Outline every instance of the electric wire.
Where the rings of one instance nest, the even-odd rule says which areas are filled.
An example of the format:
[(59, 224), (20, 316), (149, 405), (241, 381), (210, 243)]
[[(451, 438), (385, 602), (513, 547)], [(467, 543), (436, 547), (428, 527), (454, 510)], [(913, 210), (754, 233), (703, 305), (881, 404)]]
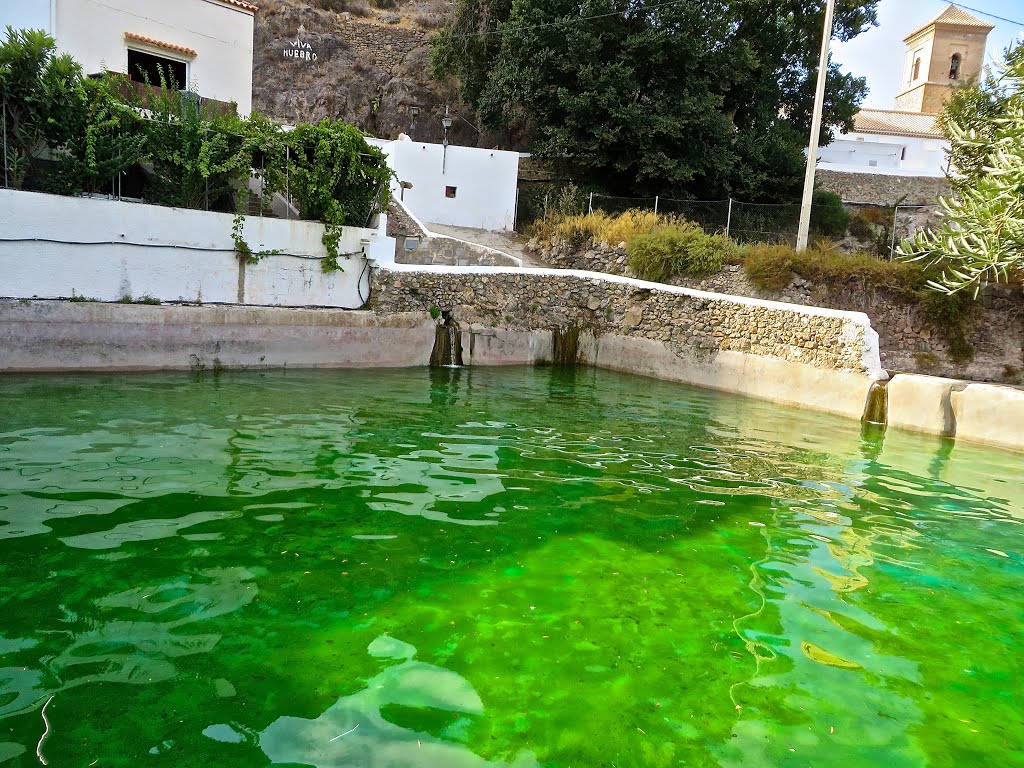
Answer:
[[(80, 246), (104, 246), (117, 245), (150, 248), (171, 249), (212, 253), (238, 253), (235, 249), (155, 243), (139, 243), (124, 241), (73, 241), (45, 238), (0, 238), (0, 243), (22, 244), (27, 243), (41, 243)], [(363, 295), (362, 284), (370, 267), (369, 260), (364, 257), (363, 266), (356, 283), (356, 289), (361, 305), (353, 307), (341, 306), (328, 308), (354, 311), (366, 308), (372, 297), (372, 279), (367, 278), (367, 296)], [(302, 260), (323, 262), (324, 257), (276, 251), (270, 255), (285, 256)], [(365, 249), (355, 252), (339, 253), (339, 257), (365, 256)], [(304, 305), (310, 308), (324, 309), (323, 305)], [(262, 306), (264, 305), (245, 304), (245, 306)], [(221, 302), (208, 302), (213, 305)], [(177, 302), (166, 302), (172, 304)]]
[(1024, 27), (1024, 22), (1018, 21), (1010, 19), (962, 4), (954, 2), (953, 5), (964, 10), (992, 18), (1001, 21), (1016, 25), (1017, 26)]

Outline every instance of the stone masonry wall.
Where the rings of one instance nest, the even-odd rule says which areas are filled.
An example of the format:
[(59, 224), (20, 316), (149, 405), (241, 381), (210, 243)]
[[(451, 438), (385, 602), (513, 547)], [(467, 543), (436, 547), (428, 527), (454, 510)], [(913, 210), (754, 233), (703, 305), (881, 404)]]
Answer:
[(891, 205), (901, 204), (912, 205), (931, 205), (936, 204), (940, 196), (947, 196), (951, 193), (948, 181), (944, 178), (896, 176), (866, 173), (852, 173), (819, 169), (816, 173), (815, 182), (817, 188), (838, 194), (845, 201)]
[[(727, 265), (718, 273), (704, 278), (672, 277), (670, 284), (725, 294), (866, 313), (878, 334), (882, 366), (891, 373), (913, 373), (1016, 385), (1024, 384), (1024, 301), (1009, 289), (992, 290), (982, 300), (967, 338), (977, 351), (973, 360), (958, 362), (949, 357), (950, 344), (940, 331), (928, 323), (918, 305), (891, 291), (873, 290), (857, 284), (835, 285), (816, 285), (794, 274), (792, 282), (779, 292), (761, 292), (748, 280), (741, 266)], [(598, 246), (577, 252), (564, 243), (540, 251), (538, 241), (527, 245), (547, 263), (563, 269), (581, 269), (632, 277), (624, 247)]]
[(427, 31), (412, 27), (401, 27), (361, 21), (355, 18), (348, 18), (340, 27), (337, 37), (345, 43), (350, 51), (357, 60), (362, 60), (390, 74), (395, 74), (403, 60), (411, 53), (425, 46)]
[(711, 363), (720, 351), (730, 350), (828, 369), (872, 373), (865, 368), (866, 324), (823, 310), (806, 310), (699, 294), (668, 286), (661, 289), (634, 282), (551, 271), (465, 272), (379, 270), (375, 275), (373, 311), (384, 316), (407, 312), (446, 313), (461, 326), (498, 327), (515, 330), (589, 330), (596, 335), (615, 334), (663, 342), (676, 356)]
[(399, 243), (396, 261), (403, 264), (458, 266), (519, 266), (518, 262), (507, 255), (495, 250), (480, 245), (442, 236), (434, 236), (419, 240), (416, 250), (408, 251), (403, 248), (403, 243)]

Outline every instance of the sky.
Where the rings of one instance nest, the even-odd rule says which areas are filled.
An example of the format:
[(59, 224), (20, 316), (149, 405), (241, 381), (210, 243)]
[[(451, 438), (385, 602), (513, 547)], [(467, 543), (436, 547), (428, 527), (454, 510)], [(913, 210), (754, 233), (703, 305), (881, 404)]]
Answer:
[[(949, 3), (942, 0), (880, 0), (878, 11), (878, 25), (847, 43), (833, 42), (833, 60), (839, 62), (844, 70), (858, 76), (866, 77), (870, 92), (861, 106), (872, 109), (893, 109), (895, 97), (900, 89), (905, 48), (903, 38), (926, 24), (944, 10)], [(1024, 34), (1024, 26), (1012, 24), (969, 10), (974, 15), (996, 26), (989, 36), (986, 61), (1000, 60), (1004, 50), (1020, 36)], [(1024, 2), (1020, 0), (964, 0), (972, 8), (1024, 23)]]
[[(37, 28), (49, 26), (49, 0), (0, 0), (0, 33), (8, 25), (17, 28), (33, 27)], [(0, 34), (0, 40), (4, 35)]]

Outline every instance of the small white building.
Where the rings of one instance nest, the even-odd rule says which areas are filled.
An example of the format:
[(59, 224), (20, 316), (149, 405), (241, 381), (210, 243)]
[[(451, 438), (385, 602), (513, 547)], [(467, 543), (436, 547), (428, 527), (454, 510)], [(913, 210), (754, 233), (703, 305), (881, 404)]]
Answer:
[(121, 72), (136, 80), (142, 80), (144, 71), (152, 83), (159, 84), (158, 70), (171, 74), (180, 88), (194, 91), (202, 97), (222, 102), (236, 102), (239, 115), (251, 112), (254, 18), (258, 6), (244, 0), (103, 0), (0, 0), (0, 29), (6, 27), (43, 29), (54, 37), (61, 52), (70, 54), (81, 63), (86, 73)]
[(883, 110), (863, 110), (855, 116), (855, 128), (850, 133), (841, 135), (830, 145), (819, 148), (819, 168), (825, 170), (896, 175), (936, 177), (945, 177), (949, 162), (947, 153), (949, 146), (937, 125), (937, 115)]
[(951, 4), (938, 15), (903, 39), (906, 47), (900, 93), (896, 99), (894, 110), (863, 109), (855, 116), (853, 132), (838, 136), (830, 146), (819, 148), (819, 169), (845, 172), (922, 177), (944, 177), (950, 169), (948, 157), (949, 146), (938, 126), (938, 120), (944, 104), (957, 89), (981, 75), (988, 35), (994, 26), (973, 16), (965, 10)]
[(403, 135), (399, 139), (392, 141), (368, 139), (370, 143), (380, 148), (387, 156), (387, 163), (397, 176), (392, 191), (421, 222), (499, 231), (514, 230), (516, 210), (519, 160), (522, 155), (516, 152), (416, 142)]

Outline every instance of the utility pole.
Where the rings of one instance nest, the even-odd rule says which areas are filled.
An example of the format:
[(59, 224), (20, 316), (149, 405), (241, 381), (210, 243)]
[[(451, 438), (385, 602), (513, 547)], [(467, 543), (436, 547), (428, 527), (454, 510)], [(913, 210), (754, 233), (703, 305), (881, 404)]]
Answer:
[(808, 238), (821, 124), (833, 25), (834, 7), (835, 0), (826, 0), (826, 5), (821, 53), (817, 77), (817, 84), (808, 149), (806, 170), (797, 241), (797, 250), (807, 250)]

